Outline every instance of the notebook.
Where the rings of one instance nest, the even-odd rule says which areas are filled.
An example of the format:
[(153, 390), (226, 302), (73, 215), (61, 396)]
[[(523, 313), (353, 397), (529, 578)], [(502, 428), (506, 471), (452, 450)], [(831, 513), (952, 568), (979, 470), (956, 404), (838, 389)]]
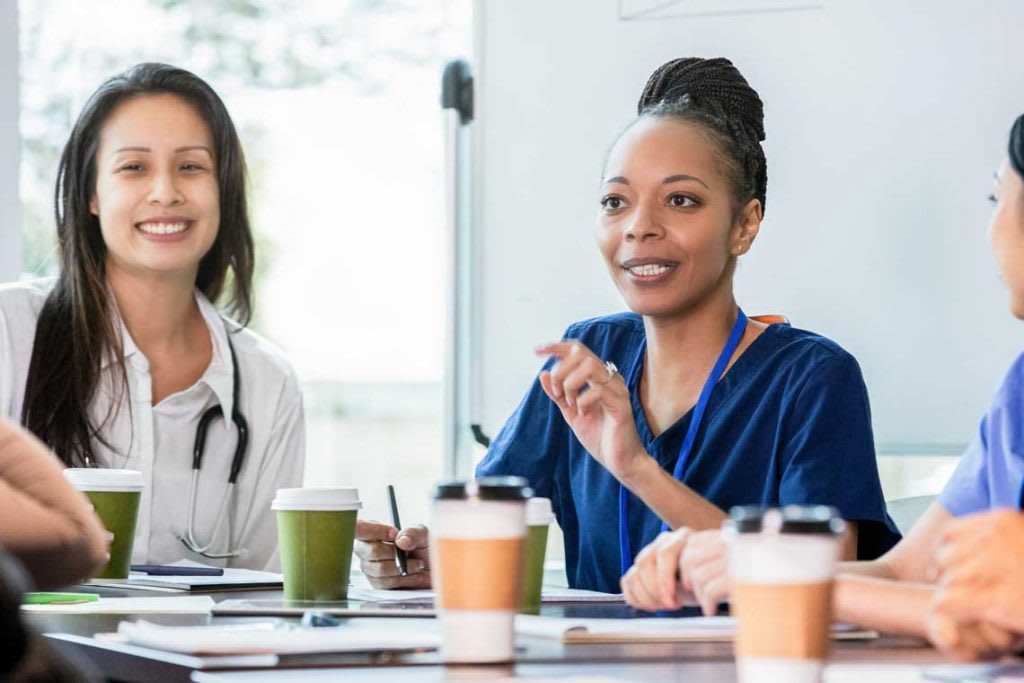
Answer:
[[(381, 603), (395, 602), (433, 604), (434, 591), (429, 589), (411, 590), (388, 590), (372, 588), (368, 580), (363, 575), (353, 575), (349, 591), (349, 599)], [(623, 603), (623, 595), (605, 593), (594, 591), (551, 586), (542, 586), (541, 602), (545, 604), (574, 603)]]
[[(731, 642), (735, 633), (736, 623), (733, 617), (715, 616), (707, 617), (611, 619), (585, 619), (557, 618), (528, 615), (517, 615), (515, 623), (516, 632), (521, 635), (556, 639), (566, 644), (585, 643), (654, 642)], [(836, 625), (833, 629), (833, 638), (847, 640), (878, 638), (878, 634), (870, 631), (859, 631), (845, 625)]]
[[(238, 568), (225, 568), (222, 576), (158, 576), (132, 572), (127, 579), (91, 579), (85, 585), (89, 586), (162, 592), (221, 592), (235, 590), (280, 590), (283, 586), (283, 576), (278, 573)], [(207, 566), (200, 563), (184, 560), (170, 564), (172, 566)]]
[(155, 613), (208, 614), (214, 606), (211, 596), (204, 596), (133, 597), (129, 598), (111, 597), (101, 597), (96, 602), (76, 603), (60, 603), (29, 605), (22, 605), (21, 610), (27, 612), (60, 613), (114, 614)]
[(440, 646), (440, 634), (434, 620), (378, 619), (369, 621), (353, 620), (336, 627), (303, 628), (277, 621), (195, 626), (166, 626), (143, 621), (121, 622), (116, 634), (100, 634), (98, 639), (197, 656), (230, 655), (336, 653), (433, 650)]

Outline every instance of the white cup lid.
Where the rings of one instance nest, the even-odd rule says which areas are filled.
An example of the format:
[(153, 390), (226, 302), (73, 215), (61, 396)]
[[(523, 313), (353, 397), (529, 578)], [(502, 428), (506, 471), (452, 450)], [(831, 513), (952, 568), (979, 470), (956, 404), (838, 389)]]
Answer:
[(271, 506), (273, 510), (348, 511), (362, 508), (357, 488), (314, 488), (288, 488), (278, 489)]
[(75, 488), (81, 491), (112, 492), (135, 492), (142, 491), (145, 486), (143, 475), (140, 471), (120, 469), (84, 468), (68, 468), (64, 470), (64, 475)]
[(553, 513), (550, 498), (534, 497), (527, 500), (526, 511), (526, 522), (527, 526), (547, 525), (554, 521), (555, 517)]

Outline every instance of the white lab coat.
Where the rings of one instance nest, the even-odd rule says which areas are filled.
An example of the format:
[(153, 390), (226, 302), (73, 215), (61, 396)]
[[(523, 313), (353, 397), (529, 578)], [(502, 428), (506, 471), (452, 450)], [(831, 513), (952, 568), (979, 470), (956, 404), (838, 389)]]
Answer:
[[(132, 556), (132, 563), (166, 563), (185, 558), (220, 566), (278, 569), (276, 524), (270, 505), (277, 488), (301, 486), (304, 466), (305, 430), (301, 392), (294, 372), (280, 351), (258, 335), (223, 319), (211, 303), (198, 290), (195, 297), (212, 336), (213, 356), (209, 366), (196, 384), (153, 405), (148, 362), (122, 324), (125, 367), (129, 384), (130, 400), (122, 395), (120, 408), (101, 431), (113, 448), (107, 448), (94, 439), (93, 447), (100, 466), (140, 470), (145, 480)], [(25, 386), (38, 316), (52, 281), (0, 285), (0, 414), (20, 422)], [(207, 408), (220, 404), (227, 419), (215, 419), (210, 426), (199, 480), (194, 524), (196, 539), (202, 545), (209, 540), (226, 487), (237, 434), (230, 417), (233, 403), (233, 368), (228, 343), (229, 328), (240, 370), (240, 408), (249, 425), (249, 444), (228, 515), (210, 552), (224, 552), (229, 545), (247, 550), (245, 556), (228, 560), (211, 560), (188, 550), (179, 539), (187, 524), (193, 450), (198, 422)], [(111, 389), (116, 367), (108, 358), (90, 411), (96, 424), (101, 424), (117, 395)]]

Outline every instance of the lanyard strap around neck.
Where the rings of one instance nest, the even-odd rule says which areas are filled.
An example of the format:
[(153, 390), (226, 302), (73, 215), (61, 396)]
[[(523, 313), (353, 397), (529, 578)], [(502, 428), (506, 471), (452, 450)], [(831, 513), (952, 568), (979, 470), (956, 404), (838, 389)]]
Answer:
[[(747, 318), (741, 309), (726, 343), (703, 387), (693, 411), (691, 419), (673, 474), (676, 479), (681, 481), (692, 452), (695, 440), (714, 387), (723, 375), (742, 338), (746, 328)], [(632, 564), (633, 560), (629, 530), (629, 517), (628, 506), (630, 493), (624, 485), (620, 484), (619, 491), (619, 532), (621, 573), (625, 574)], [(662, 522), (662, 531), (668, 530), (668, 523)]]

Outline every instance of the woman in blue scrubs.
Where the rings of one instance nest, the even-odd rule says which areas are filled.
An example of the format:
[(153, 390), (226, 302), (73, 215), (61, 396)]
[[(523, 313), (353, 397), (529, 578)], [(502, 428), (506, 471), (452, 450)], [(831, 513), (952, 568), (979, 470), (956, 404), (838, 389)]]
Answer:
[[(835, 614), (839, 620), (886, 632), (930, 638), (934, 644), (966, 660), (1019, 651), (1024, 633), (1024, 513), (1024, 353), (1015, 360), (999, 388), (972, 441), (942, 493), (902, 541), (876, 561), (843, 564), (835, 586)], [(675, 532), (663, 536), (645, 550), (623, 584), (646, 584), (644, 594), (627, 595), (633, 603), (649, 609), (676, 608), (681, 593), (692, 589), (709, 606), (727, 597), (728, 582), (724, 580), (724, 546), (715, 533), (690, 534)], [(1009, 292), (1012, 315), (1024, 321), (1024, 116), (1020, 116), (1011, 129), (1008, 158), (999, 171), (992, 200), (996, 204), (989, 230), (990, 242)], [(672, 568), (671, 574), (659, 570), (658, 564)]]
[[(765, 206), (766, 174), (762, 102), (729, 60), (688, 58), (670, 61), (652, 74), (638, 105), (639, 116), (617, 140), (606, 159), (598, 208), (597, 241), (612, 279), (632, 312), (571, 324), (561, 341), (537, 349), (549, 361), (478, 467), (477, 474), (526, 476), (537, 495), (550, 498), (564, 535), (568, 582), (574, 587), (619, 593), (621, 577), (636, 552), (667, 527), (718, 528), (731, 505), (826, 504), (837, 506), (854, 531), (847, 540), (845, 556), (876, 558), (899, 538), (887, 516), (876, 466), (867, 393), (856, 360), (835, 343), (815, 333), (745, 318), (732, 295), (737, 259), (750, 249), (758, 233)], [(402, 531), (363, 524), (357, 549), (365, 572), (379, 587), (425, 586), (426, 563), (400, 578), (387, 540), (407, 550), (426, 545), (425, 530)]]
[(729, 60), (688, 58), (670, 61), (653, 73), (638, 103), (639, 117), (613, 145), (604, 168), (596, 239), (612, 279), (632, 312), (583, 321), (569, 327), (561, 342), (540, 347), (537, 352), (551, 358), (478, 467), (477, 475), (525, 475), (539, 496), (550, 497), (565, 536), (568, 579), (571, 586), (613, 592), (638, 551), (665, 527), (717, 528), (733, 504), (828, 504), (836, 506), (855, 530), (847, 542), (846, 557), (876, 558), (899, 538), (887, 516), (876, 467), (867, 394), (856, 360), (832, 341), (811, 332), (746, 319), (733, 297), (733, 278), (738, 258), (749, 250), (758, 233), (765, 206), (766, 174), (762, 102)]

